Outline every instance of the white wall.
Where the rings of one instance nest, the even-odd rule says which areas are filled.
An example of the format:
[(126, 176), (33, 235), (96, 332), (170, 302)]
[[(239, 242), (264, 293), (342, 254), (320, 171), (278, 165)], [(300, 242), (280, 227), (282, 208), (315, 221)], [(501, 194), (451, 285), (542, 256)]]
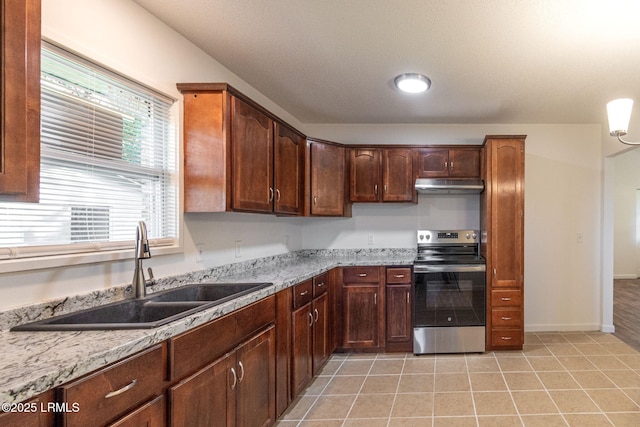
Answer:
[[(214, 60), (129, 0), (43, 0), (43, 35), (50, 39), (177, 98), (175, 83), (183, 81), (226, 81), (307, 134), (315, 137), (355, 144), (480, 144), (485, 134), (527, 134), (525, 169), (525, 323), (528, 330), (600, 329), (602, 295), (600, 266), (602, 197), (601, 182), (602, 130), (597, 125), (402, 125), (322, 125), (302, 124)], [(429, 198), (422, 196), (418, 205), (358, 205), (354, 207), (354, 217), (346, 219), (301, 218), (291, 219), (262, 215), (224, 213), (220, 214), (186, 214), (183, 225), (184, 253), (153, 257), (148, 263), (161, 276), (305, 248), (342, 248), (367, 247), (368, 233), (374, 233), (374, 247), (412, 247), (416, 228), (477, 227), (477, 198)], [(124, 261), (5, 274), (0, 279), (0, 309), (12, 307), (125, 283), (131, 280), (133, 261)], [(204, 244), (204, 263), (196, 263), (196, 243)], [(242, 259), (235, 258), (235, 243), (241, 241)], [(584, 233), (584, 243), (576, 243), (576, 233)]]
[(615, 179), (614, 192), (614, 278), (638, 278), (639, 261), (638, 256), (638, 240), (636, 227), (637, 215), (638, 191), (640, 187), (640, 150), (634, 149), (613, 157)]

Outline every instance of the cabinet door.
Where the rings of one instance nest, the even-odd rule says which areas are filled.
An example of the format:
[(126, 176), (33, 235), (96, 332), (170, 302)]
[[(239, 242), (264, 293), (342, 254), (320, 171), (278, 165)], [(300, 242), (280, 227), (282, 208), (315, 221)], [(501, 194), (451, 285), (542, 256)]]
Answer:
[(274, 154), (274, 186), (275, 190), (274, 209), (275, 213), (294, 215), (298, 215), (302, 214), (303, 204), (303, 184), (304, 180), (303, 163), (305, 144), (305, 139), (300, 135), (284, 125), (276, 122), (275, 127)]
[(146, 404), (119, 420), (108, 426), (111, 427), (138, 427), (142, 426), (149, 427), (162, 427), (166, 426), (166, 404), (164, 396), (163, 394), (152, 401)]
[(376, 285), (355, 285), (345, 284), (342, 289), (343, 295), (343, 348), (367, 348), (379, 346), (379, 338), (378, 293), (379, 287)]
[(236, 352), (237, 356), (238, 380), (236, 398), (236, 425), (240, 427), (250, 427), (269, 426), (274, 424), (276, 420), (275, 413), (275, 350), (276, 346), (275, 339), (275, 328), (272, 326), (239, 347)]
[(324, 293), (313, 301), (313, 348), (313, 373), (316, 374), (328, 358), (330, 354), (329, 345), (329, 325), (328, 294)]
[(415, 191), (414, 186), (412, 150), (408, 149), (385, 149), (383, 153), (383, 185), (382, 200), (390, 202), (409, 202), (414, 200)]
[(235, 355), (232, 353), (225, 356), (169, 389), (169, 403), (170, 423), (172, 427), (197, 426), (206, 426), (219, 427), (233, 426), (235, 422), (235, 390), (238, 386)]
[(292, 398), (296, 397), (312, 377), (312, 333), (313, 315), (311, 309), (311, 304), (309, 303), (294, 311), (292, 315), (292, 391)]
[(349, 151), (350, 160), (349, 165), (350, 172), (349, 176), (350, 182), (350, 202), (375, 202), (379, 200), (382, 189), (380, 180), (381, 152), (377, 149), (369, 149), (351, 148)]
[(386, 341), (395, 343), (404, 342), (409, 342), (412, 340), (411, 309), (410, 299), (411, 289), (411, 285), (394, 285), (386, 287)]
[(28, 405), (32, 405), (38, 410), (30, 412), (4, 412), (0, 409), (0, 426), (40, 427), (52, 427), (55, 425), (54, 418), (54, 411), (41, 411), (40, 408), (46, 407), (55, 400), (53, 390), (50, 390), (25, 402)]
[(462, 148), (460, 149), (453, 149), (449, 150), (449, 176), (457, 178), (478, 178), (480, 175), (480, 150), (471, 148)]
[(41, 22), (40, 15), (41, 9), (40, 0), (26, 0), (22, 1), (2, 0), (0, 18), (2, 22), (1, 51), (2, 72), (0, 78), (0, 201), (38, 202), (39, 196), (40, 154), (40, 58)]
[(449, 177), (449, 172), (448, 166), (449, 158), (449, 149), (430, 149), (420, 149), (416, 151), (416, 176), (422, 178), (426, 178)]
[(232, 97), (232, 127), (231, 131), (232, 147), (232, 209), (237, 210), (259, 212), (272, 212), (275, 194), (272, 183), (273, 179), (273, 130), (272, 121), (264, 114), (237, 98)]
[(342, 216), (344, 213), (344, 188), (345, 166), (345, 151), (344, 147), (316, 142), (311, 144), (311, 207), (310, 209), (311, 215), (328, 216)]
[(492, 141), (491, 150), (491, 178), (491, 200), (490, 204), (491, 232), (491, 266), (493, 271), (488, 272), (492, 275), (491, 284), (492, 288), (518, 288), (522, 285), (523, 263), (523, 201), (524, 143), (520, 140), (505, 139)]

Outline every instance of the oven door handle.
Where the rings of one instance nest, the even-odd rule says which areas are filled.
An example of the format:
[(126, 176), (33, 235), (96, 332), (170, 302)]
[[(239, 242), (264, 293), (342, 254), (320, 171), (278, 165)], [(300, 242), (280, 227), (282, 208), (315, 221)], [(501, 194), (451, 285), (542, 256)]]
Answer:
[(415, 274), (424, 273), (431, 273), (450, 272), (454, 273), (463, 272), (486, 272), (486, 265), (482, 264), (475, 265), (473, 264), (464, 264), (442, 265), (423, 265), (415, 264), (413, 269)]

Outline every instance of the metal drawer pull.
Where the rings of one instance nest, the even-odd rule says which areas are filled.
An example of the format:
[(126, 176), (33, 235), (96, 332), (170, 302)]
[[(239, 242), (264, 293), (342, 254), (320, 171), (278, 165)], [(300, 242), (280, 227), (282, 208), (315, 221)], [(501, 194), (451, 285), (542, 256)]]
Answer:
[(378, 193), (378, 185), (376, 185), (378, 184), (374, 185), (374, 190), (376, 196)]
[(314, 322), (317, 322), (319, 318), (319, 313), (318, 309), (314, 309), (314, 319), (313, 317)]
[(304, 290), (306, 291), (300, 293), (299, 295), (302, 296), (304, 296), (308, 294), (308, 290)]
[(511, 301), (511, 298), (509, 297), (503, 297), (502, 296), (501, 301)]
[(238, 378), (238, 382), (242, 382), (244, 377), (244, 367), (241, 361), (238, 362), (238, 363), (240, 370), (240, 374)]
[(507, 340), (507, 341), (512, 339), (512, 337), (508, 337), (502, 336), (501, 339), (503, 340)]
[(137, 379), (133, 379), (130, 383), (123, 387), (117, 390), (108, 393), (103, 397), (106, 399), (114, 397), (119, 395), (133, 388), (137, 383)]
[(281, 198), (281, 194), (279, 189), (276, 189), (276, 201), (279, 202), (280, 202)]
[(504, 321), (508, 320), (510, 320), (513, 318), (509, 317), (501, 317), (501, 320), (506, 320)]
[(374, 293), (374, 305), (377, 305), (377, 293)]
[(321, 287), (325, 285), (325, 284), (326, 283), (322, 282), (318, 284), (317, 283), (317, 287)]
[(400, 274), (398, 275), (394, 275), (394, 278), (403, 278), (405, 277), (404, 274)]
[(410, 304), (410, 292), (407, 292), (407, 304)]
[(230, 369), (233, 376), (233, 382), (231, 385), (231, 390), (234, 390), (237, 384), (237, 377), (236, 372), (234, 368), (232, 368)]
[(310, 312), (308, 313), (310, 318), (309, 327), (312, 327), (314, 321), (313, 314)]
[(368, 275), (365, 273), (361, 273), (360, 272), (359, 277), (365, 277)]

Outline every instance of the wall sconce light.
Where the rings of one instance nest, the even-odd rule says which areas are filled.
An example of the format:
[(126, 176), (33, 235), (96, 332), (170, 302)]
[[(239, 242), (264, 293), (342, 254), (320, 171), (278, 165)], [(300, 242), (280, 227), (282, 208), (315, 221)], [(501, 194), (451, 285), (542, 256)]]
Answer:
[(633, 100), (628, 98), (622, 98), (611, 101), (607, 105), (608, 120), (611, 136), (615, 136), (621, 142), (628, 145), (640, 145), (640, 142), (632, 142), (623, 140), (621, 137), (627, 134), (633, 104)]

